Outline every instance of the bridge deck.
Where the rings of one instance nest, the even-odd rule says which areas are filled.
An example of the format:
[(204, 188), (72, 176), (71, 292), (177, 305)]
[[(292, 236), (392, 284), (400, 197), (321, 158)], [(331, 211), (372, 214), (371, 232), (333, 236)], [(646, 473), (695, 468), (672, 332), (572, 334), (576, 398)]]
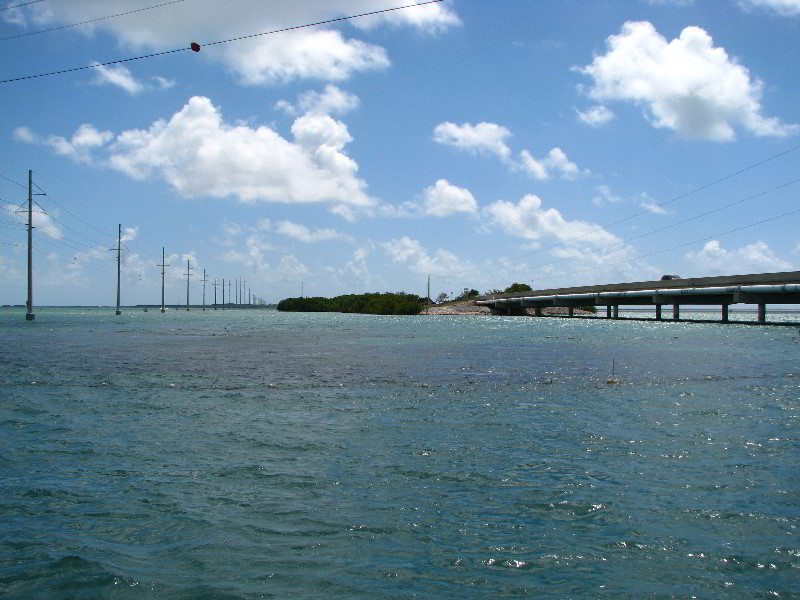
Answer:
[(679, 320), (679, 306), (684, 305), (718, 305), (722, 307), (722, 322), (728, 322), (728, 305), (741, 303), (758, 305), (758, 322), (766, 322), (766, 304), (791, 304), (800, 303), (800, 271), (787, 272), (696, 278), (661, 280), (537, 290), (507, 294), (495, 294), (480, 298), (475, 302), (509, 314), (521, 314), (525, 308), (533, 308), (538, 316), (543, 307), (568, 307), (572, 317), (572, 308), (580, 306), (607, 306), (607, 316), (617, 318), (619, 305), (654, 305), (657, 319), (661, 319), (661, 305), (672, 305), (673, 320)]

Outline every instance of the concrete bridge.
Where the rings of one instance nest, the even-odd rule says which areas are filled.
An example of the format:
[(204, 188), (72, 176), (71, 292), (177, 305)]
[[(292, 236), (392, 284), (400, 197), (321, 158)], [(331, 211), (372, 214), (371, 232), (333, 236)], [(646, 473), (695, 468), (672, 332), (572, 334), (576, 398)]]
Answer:
[(524, 309), (533, 308), (535, 316), (541, 316), (544, 307), (566, 307), (571, 318), (576, 307), (593, 306), (606, 306), (606, 318), (619, 318), (619, 305), (651, 305), (655, 307), (655, 320), (663, 320), (662, 307), (666, 305), (672, 308), (671, 320), (680, 321), (680, 305), (717, 305), (721, 307), (721, 322), (729, 322), (729, 308), (731, 304), (752, 304), (757, 306), (757, 323), (766, 323), (766, 304), (800, 304), (800, 271), (787, 272), (649, 281), (539, 290), (506, 294), (494, 294), (479, 298), (475, 304), (488, 306), (498, 313), (511, 315), (524, 314)]

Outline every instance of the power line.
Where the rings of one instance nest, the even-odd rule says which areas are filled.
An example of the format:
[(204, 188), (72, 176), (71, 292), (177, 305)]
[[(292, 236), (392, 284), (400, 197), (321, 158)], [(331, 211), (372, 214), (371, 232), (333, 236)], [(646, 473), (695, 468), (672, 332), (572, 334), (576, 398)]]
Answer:
[(92, 229), (109, 237), (114, 237), (113, 234), (98, 228), (85, 221), (70, 211), (64, 206), (58, 202), (51, 196), (46, 193), (38, 184), (34, 182), (34, 186), (46, 197), (60, 208), (65, 212), (86, 226)]
[(172, 0), (172, 1), (152, 6), (146, 7), (112, 15), (105, 16), (66, 25), (59, 26), (41, 30), (37, 30), (17, 35), (0, 38), (0, 41), (5, 41), (64, 29), (71, 28), (100, 21), (107, 20), (132, 14), (183, 2), (184, 0)]
[(334, 18), (306, 24), (278, 29), (265, 32), (221, 40), (200, 45), (193, 42), (190, 46), (144, 55), (100, 63), (93, 63), (89, 65), (30, 75), (0, 80), (0, 84), (8, 83), (44, 77), (91, 69), (106, 66), (157, 57), (191, 50), (195, 52), (199, 51), (202, 45), (212, 46), (264, 36), (312, 27), (395, 11), (443, 2), (445, 0), (430, 0), (417, 4), (413, 4), (367, 12), (349, 16)]
[[(606, 231), (610, 228), (656, 210), (674, 202), (681, 200), (747, 172), (783, 156), (800, 149), (799, 144), (710, 182), (671, 199), (651, 206), (646, 209), (598, 227), (582, 234), (563, 240), (542, 248), (513, 257), (497, 259), (497, 263), (507, 263), (516, 261), (522, 258), (557, 248), (599, 232)], [(477, 267), (476, 268), (451, 274), (451, 277), (463, 277), (484, 270)], [(511, 273), (517, 271), (505, 271), (505, 273)], [(780, 187), (796, 182), (793, 181)]]
[(607, 246), (596, 248), (589, 248), (572, 255), (548, 262), (528, 267), (524, 267), (514, 270), (505, 271), (506, 275), (524, 270), (541, 268), (590, 254), (609, 250), (616, 247), (622, 246), (629, 242), (673, 228), (721, 211), (787, 187), (796, 183), (800, 182), (800, 178), (798, 178), (742, 199), (720, 206), (716, 208), (668, 225), (628, 238)]
[(722, 232), (716, 233), (712, 235), (694, 240), (668, 248), (640, 255), (626, 259), (596, 267), (540, 278), (545, 280), (588, 272), (606, 269), (611, 267), (660, 254), (662, 254), (698, 243), (711, 240), (715, 238), (721, 237), (786, 217), (800, 212), (800, 208), (782, 214)]
[(43, 1), (45, 0), (30, 0), (30, 1), (2, 8), (0, 8), (0, 12), (18, 8), (29, 5), (38, 3)]
[(18, 182), (11, 179), (0, 174), (0, 179), (6, 180), (7, 181), (19, 187), (27, 190), (27, 186), (23, 185)]

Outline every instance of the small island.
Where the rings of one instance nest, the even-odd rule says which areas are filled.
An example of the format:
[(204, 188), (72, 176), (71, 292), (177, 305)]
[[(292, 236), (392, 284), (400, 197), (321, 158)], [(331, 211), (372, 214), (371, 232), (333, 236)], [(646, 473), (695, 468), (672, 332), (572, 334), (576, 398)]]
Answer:
[(310, 297), (288, 298), (280, 301), (277, 305), (276, 310), (290, 312), (330, 312), (353, 313), (381, 315), (414, 315), (420, 313), (428, 302), (426, 298), (402, 292), (396, 293), (380, 293), (350, 294), (338, 296), (332, 298), (318, 297)]

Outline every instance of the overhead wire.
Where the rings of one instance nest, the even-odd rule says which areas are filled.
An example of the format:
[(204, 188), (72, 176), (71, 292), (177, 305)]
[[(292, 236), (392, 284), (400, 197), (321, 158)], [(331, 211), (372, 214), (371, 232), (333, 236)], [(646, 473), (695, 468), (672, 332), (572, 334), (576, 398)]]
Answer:
[(17, 4), (0, 8), (0, 12), (22, 7), (33, 4), (39, 3), (45, 0), (30, 0), (30, 1)]
[(635, 240), (668, 230), (710, 215), (779, 190), (800, 182), (800, 178), (798, 178), (763, 191), (729, 203), (671, 224), (634, 236), (627, 238), (606, 246), (600, 247), (588, 248), (566, 257), (561, 258), (545, 263), (529, 266), (525, 266), (515, 270), (507, 270), (501, 274), (509, 274), (514, 273), (524, 270), (531, 270), (541, 268), (590, 254), (606, 251), (621, 246)]
[(27, 190), (27, 186), (20, 183), (1, 174), (0, 175), (0, 179), (2, 179), (20, 187)]
[(0, 38), (0, 41), (4, 41), (26, 37), (80, 26), (111, 19), (158, 8), (179, 3), (186, 0), (171, 0), (171, 1), (156, 5), (137, 9), (115, 14), (60, 26), (40, 30), (36, 30), (11, 36)]
[(32, 184), (50, 201), (57, 205), (62, 210), (86, 226), (109, 237), (116, 237), (112, 233), (103, 230), (85, 221), (81, 218), (73, 213), (68, 209), (57, 201), (44, 190), (35, 182)]
[[(511, 257), (497, 259), (497, 263), (506, 263), (519, 260), (528, 256), (551, 250), (582, 239), (599, 232), (608, 231), (612, 227), (626, 222), (645, 214), (654, 212), (663, 207), (686, 198), (752, 170), (795, 151), (800, 150), (800, 144), (798, 144), (738, 170), (665, 201), (655, 204), (633, 214), (597, 227), (579, 235), (562, 240), (542, 248)], [(451, 275), (457, 277), (465, 276), (483, 270), (478, 267), (458, 272)]]
[(100, 63), (96, 62), (86, 66), (76, 67), (0, 80), (0, 84), (8, 83), (63, 74), (107, 66), (163, 56), (180, 52), (191, 51), (197, 52), (203, 46), (212, 46), (250, 39), (263, 36), (286, 32), (370, 16), (443, 2), (444, 0), (429, 0), (425, 2), (410, 4), (398, 7), (376, 10), (348, 16), (335, 18), (253, 34), (200, 44), (193, 43), (189, 46), (185, 47)]
[(655, 251), (629, 258), (595, 267), (585, 269), (568, 273), (558, 274), (539, 278), (542, 279), (551, 279), (590, 272), (592, 271), (603, 270), (640, 259), (662, 254), (699, 243), (708, 241), (773, 221), (795, 214), (800, 213), (800, 208), (787, 212), (752, 223), (710, 235), (664, 249)]

